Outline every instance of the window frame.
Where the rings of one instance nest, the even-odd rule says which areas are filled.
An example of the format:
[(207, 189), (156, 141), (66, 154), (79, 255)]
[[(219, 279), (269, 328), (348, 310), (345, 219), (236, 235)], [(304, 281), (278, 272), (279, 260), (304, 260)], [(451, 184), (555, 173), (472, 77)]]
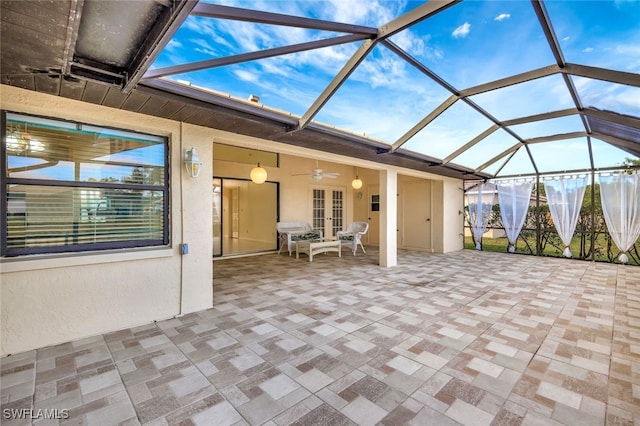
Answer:
[[(170, 235), (169, 209), (170, 199), (170, 146), (168, 137), (135, 130), (113, 127), (52, 117), (7, 110), (2, 109), (0, 113), (0, 172), (2, 179), (0, 186), (0, 257), (7, 258), (20, 256), (44, 254), (79, 253), (119, 249), (169, 247), (171, 242)], [(164, 150), (163, 160), (164, 164), (164, 181), (162, 185), (150, 185), (144, 184), (129, 185), (121, 183), (70, 181), (9, 177), (8, 172), (6, 139), (7, 129), (7, 113), (16, 114), (29, 117), (47, 119), (71, 124), (93, 126), (111, 130), (135, 133), (161, 139)], [(127, 240), (64, 245), (11, 248), (8, 245), (8, 216), (9, 212), (8, 187), (13, 184), (53, 187), (64, 187), (72, 190), (79, 189), (131, 189), (161, 192), (163, 196), (162, 239)]]

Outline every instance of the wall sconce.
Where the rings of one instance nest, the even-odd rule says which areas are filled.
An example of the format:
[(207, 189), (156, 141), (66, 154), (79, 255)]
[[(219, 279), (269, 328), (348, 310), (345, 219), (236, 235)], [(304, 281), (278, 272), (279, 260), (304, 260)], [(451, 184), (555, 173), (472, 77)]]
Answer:
[(189, 150), (185, 150), (184, 161), (185, 167), (190, 177), (195, 178), (199, 175), (202, 168), (202, 163), (199, 158), (194, 147)]
[(353, 179), (351, 184), (354, 189), (359, 189), (361, 188), (363, 184), (362, 180), (360, 180), (357, 174), (357, 167), (356, 170), (356, 176), (354, 180)]
[(259, 162), (258, 162), (256, 167), (253, 168), (250, 173), (250, 177), (253, 182), (257, 184), (261, 184), (265, 182), (267, 178), (267, 171), (262, 167), (261, 166)]

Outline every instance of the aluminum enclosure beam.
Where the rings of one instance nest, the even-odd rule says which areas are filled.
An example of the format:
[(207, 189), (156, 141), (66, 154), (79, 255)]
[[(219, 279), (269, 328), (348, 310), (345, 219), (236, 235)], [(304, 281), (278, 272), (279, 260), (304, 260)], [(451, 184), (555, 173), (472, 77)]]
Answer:
[(510, 148), (504, 151), (491, 159), (474, 170), (476, 173), (481, 171), (508, 155), (515, 152), (515, 151), (524, 146), (520, 143), (514, 145)]
[(524, 141), (528, 144), (534, 144), (547, 142), (554, 141), (564, 140), (585, 137), (589, 134), (585, 131), (579, 131), (577, 132), (572, 132), (568, 133), (551, 135), (547, 136), (531, 138)]
[[(399, 47), (387, 40), (382, 43), (417, 69), (435, 81), (447, 90), (453, 94), (456, 98), (460, 98), (460, 92), (454, 87)], [(462, 97), (461, 100), (499, 127), (504, 129), (508, 133), (516, 139), (523, 143), (523, 139), (513, 131), (507, 127), (483, 108), (467, 97)], [(398, 149), (412, 137), (422, 128), (426, 126), (430, 121), (430, 115), (396, 141), (392, 146), (392, 152)], [(481, 139), (474, 139), (474, 144), (479, 142)], [(450, 98), (444, 102), (449, 102)], [(424, 124), (424, 120), (429, 120)], [(533, 163), (533, 158), (530, 159)]]
[(451, 106), (458, 100), (458, 96), (452, 95), (432, 111), (411, 129), (398, 139), (391, 147), (391, 152), (394, 152), (421, 130), (434, 120)]
[(322, 107), (346, 80), (355, 69), (366, 57), (375, 46), (375, 40), (365, 40), (358, 50), (354, 54), (345, 65), (338, 73), (325, 89), (318, 97), (301, 118), (298, 123), (296, 130), (303, 128), (309, 123)]
[(573, 75), (601, 80), (619, 84), (627, 85), (635, 87), (640, 87), (640, 74), (626, 72), (589, 66), (570, 63), (567, 63), (563, 69), (562, 72)]
[(461, 97), (468, 97), (494, 90), (510, 86), (544, 77), (561, 72), (559, 66), (555, 65), (551, 65), (540, 68), (487, 83), (475, 86), (461, 91), (460, 94)]
[(401, 31), (426, 19), (431, 16), (444, 10), (463, 0), (434, 0), (426, 2), (407, 13), (397, 18), (382, 26), (378, 30), (378, 40), (382, 40), (388, 38)]
[(447, 164), (467, 150), (475, 145), (498, 130), (501, 127), (497, 124), (494, 124), (486, 130), (477, 136), (469, 142), (455, 151), (451, 154), (443, 159), (443, 164)]
[(591, 117), (603, 120), (638, 129), (640, 129), (640, 118), (631, 116), (623, 115), (606, 111), (593, 109), (594, 108), (586, 108), (579, 113), (588, 117)]
[[(554, 56), (559, 67), (563, 70), (566, 66), (566, 62), (561, 48), (554, 30), (548, 13), (542, 1), (532, 0), (532, 5), (540, 23), (550, 48)], [(563, 74), (563, 79), (576, 108), (580, 111), (583, 107), (581, 99), (572, 79), (567, 74)], [(588, 123), (582, 115), (580, 118), (587, 133), (591, 131)]]
[(454, 95), (459, 96), (459, 91), (454, 87), (435, 73), (404, 50), (389, 40), (384, 40), (380, 42), (382, 44), (404, 60), (426, 75)]
[(74, 50), (78, 35), (84, 2), (86, 0), (72, 0), (70, 10), (69, 25), (67, 29), (67, 35), (65, 43), (65, 48), (63, 56), (64, 66), (63, 64), (62, 70), (63, 74), (68, 75), (71, 71), (71, 65), (73, 61)]
[(378, 33), (378, 28), (357, 25), (347, 24), (315, 19), (261, 11), (252, 10), (214, 4), (199, 2), (193, 10), (191, 15), (206, 17), (258, 23), (293, 27), (335, 32), (339, 32), (355, 34), (362, 34), (375, 37)]
[(606, 142), (619, 148), (633, 155), (640, 157), (640, 149), (637, 143), (615, 137), (616, 136), (607, 135), (597, 132), (593, 132), (591, 136)]
[(546, 113), (532, 115), (530, 116), (507, 120), (502, 123), (505, 126), (511, 126), (550, 119), (562, 117), (577, 114), (580, 112), (577, 108), (569, 108), (567, 109), (554, 111)]
[(376, 36), (374, 39), (365, 41), (361, 47), (354, 53), (347, 63), (334, 78), (300, 119), (297, 130), (305, 127), (339, 88), (355, 69), (366, 57), (373, 49), (378, 41), (389, 37), (434, 14), (451, 6), (461, 0), (441, 0), (426, 3), (380, 27)]
[(162, 18), (164, 21), (155, 38), (152, 34), (146, 39), (127, 72), (122, 90), (123, 93), (128, 93), (134, 88), (157, 57), (169, 42), (175, 33), (190, 14), (193, 8), (198, 4), (197, 0), (174, 0), (169, 12)]
[(202, 61), (150, 70), (144, 75), (144, 79), (149, 79), (162, 77), (230, 65), (257, 60), (316, 49), (359, 41), (367, 36), (357, 35), (349, 35), (286, 46), (258, 51), (223, 57)]

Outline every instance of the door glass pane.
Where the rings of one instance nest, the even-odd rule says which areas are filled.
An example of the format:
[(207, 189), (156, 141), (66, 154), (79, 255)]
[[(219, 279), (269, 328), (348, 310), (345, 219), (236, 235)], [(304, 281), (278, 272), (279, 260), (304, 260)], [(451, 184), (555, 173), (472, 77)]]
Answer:
[(313, 189), (313, 210), (312, 214), (313, 218), (313, 229), (317, 231), (322, 231), (324, 236), (325, 226), (324, 228), (325, 208), (325, 191), (321, 189)]
[(335, 237), (337, 232), (338, 231), (343, 229), (343, 216), (344, 208), (343, 191), (334, 190), (332, 199), (332, 232), (331, 237)]
[(380, 196), (376, 194), (371, 196), (371, 211), (373, 212), (375, 211), (376, 212), (380, 210)]
[(222, 256), (222, 179), (213, 179), (213, 256)]

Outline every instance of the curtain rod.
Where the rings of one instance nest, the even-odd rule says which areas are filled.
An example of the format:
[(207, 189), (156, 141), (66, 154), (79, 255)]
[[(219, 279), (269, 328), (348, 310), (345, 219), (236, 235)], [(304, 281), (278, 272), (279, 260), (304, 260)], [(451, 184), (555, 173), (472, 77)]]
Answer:
[(571, 174), (584, 173), (596, 173), (610, 171), (621, 171), (631, 169), (640, 169), (640, 165), (621, 165), (617, 166), (597, 168), (591, 169), (592, 168), (585, 169), (567, 170), (551, 172), (546, 172), (535, 174), (523, 174), (509, 175), (491, 178), (486, 180), (495, 180), (525, 178), (540, 176)]

